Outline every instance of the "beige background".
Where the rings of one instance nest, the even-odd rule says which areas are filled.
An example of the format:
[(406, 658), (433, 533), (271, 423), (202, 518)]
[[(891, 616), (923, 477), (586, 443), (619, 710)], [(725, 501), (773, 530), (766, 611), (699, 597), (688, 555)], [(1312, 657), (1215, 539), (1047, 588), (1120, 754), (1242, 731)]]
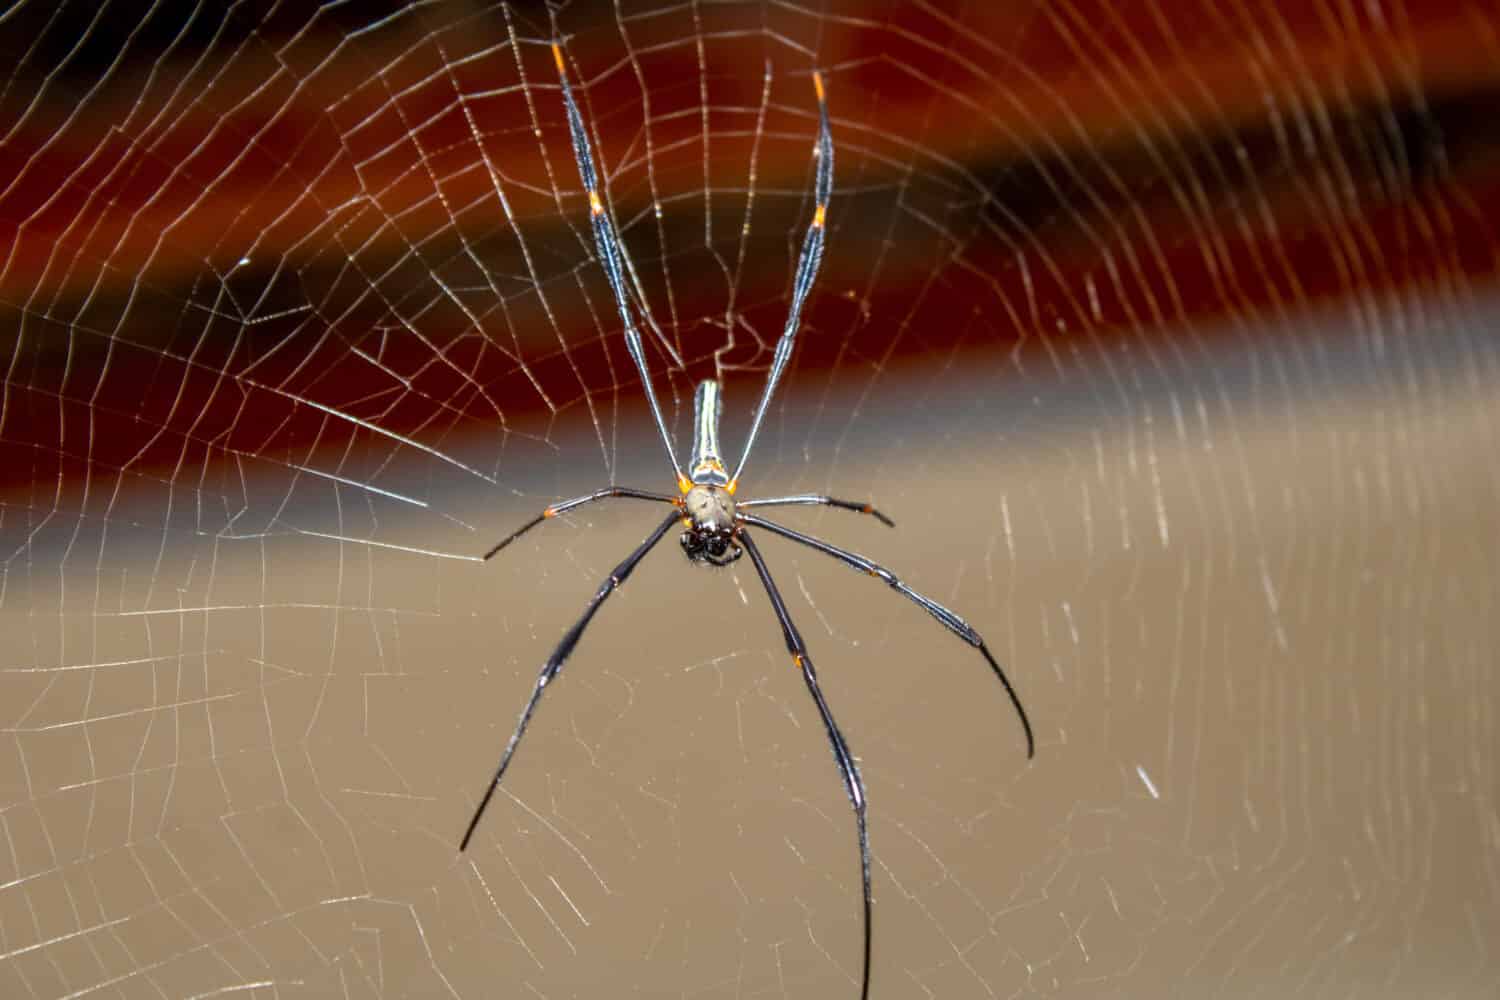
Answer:
[(875, 900), (873, 997), (1489, 998), (1500, 994), (1500, 695), (1496, 661), (1499, 400), (1495, 4), (1126, 3), (661, 5), (647, 1), (542, 12), (508, 3), (425, 3), (377, 24), (367, 5), (180, 5), (16, 5), (0, 21), (7, 84), (0, 93), (0, 619), (0, 998), (233, 997), (854, 998), (859, 970), (859, 887), (852, 816), (819, 724), (749, 563), (722, 572), (688, 566), (669, 538), (604, 609), (546, 700), (469, 852), (455, 847), (543, 660), (603, 577), (646, 533), (658, 511), (622, 500), (548, 524), (489, 564), (474, 557), (545, 504), (609, 482), (671, 488), (594, 254), (560, 113), (550, 42), (561, 37), (609, 182), (606, 193), (662, 331), (647, 347), (679, 436), (695, 378), (728, 371), (725, 444), (736, 449), (783, 313), (807, 202), (812, 68), (824, 71), (839, 159), (825, 262), (789, 378), (764, 430), (745, 493), (820, 491), (875, 501), (899, 527), (836, 511), (786, 511), (784, 520), (876, 558), (980, 628), (1026, 700), (1039, 744), (1030, 763), (1005, 694), (975, 653), (880, 584), (774, 537), (762, 542), (868, 783)]
[[(1457, 314), (1429, 334), (1421, 363), (1380, 364), (1326, 316), (1289, 351), (1201, 350), (1202, 365), (1169, 364), (1127, 397), (1096, 377), (1102, 357), (1062, 377), (975, 366), (886, 372), (870, 381), (859, 420), (843, 383), (794, 377), (746, 491), (823, 489), (872, 498), (899, 521), (896, 531), (841, 512), (792, 511), (783, 519), (875, 556), (980, 627), (1016, 682), (1037, 726), (1038, 757), (1028, 765), (1005, 696), (973, 653), (879, 584), (773, 538), (762, 540), (868, 782), (876, 900), (874, 996), (1492, 996), (1500, 973), (1496, 783), (1494, 383), (1482, 316)], [(603, 611), (546, 700), (468, 854), (454, 847), (543, 658), (605, 572), (647, 531), (656, 510), (620, 501), (544, 527), (491, 565), (464, 560), (554, 496), (578, 494), (605, 475), (593, 429), (555, 425), (537, 483), (510, 482), (523, 496), (430, 493), (427, 510), (347, 491), (330, 507), (316, 482), (278, 486), (217, 537), (164, 527), (163, 494), (102, 525), (86, 520), (8, 579), (4, 613), (0, 994), (13, 995), (853, 996), (859, 931), (852, 819), (822, 733), (747, 561), (729, 572), (689, 568), (669, 538)], [(622, 481), (663, 486), (653, 437), (627, 402), (620, 413)]]

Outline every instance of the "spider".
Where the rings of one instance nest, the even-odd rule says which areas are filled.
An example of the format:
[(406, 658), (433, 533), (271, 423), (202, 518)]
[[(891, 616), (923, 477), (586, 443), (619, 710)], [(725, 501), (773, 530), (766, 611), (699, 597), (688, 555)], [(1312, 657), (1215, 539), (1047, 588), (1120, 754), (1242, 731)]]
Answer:
[(575, 624), (566, 632), (545, 663), (460, 844), (465, 851), (520, 742), (542, 694), (559, 673), (603, 602), (622, 585), (645, 555), (678, 523), (684, 528), (678, 539), (689, 561), (727, 567), (748, 553), (779, 623), (788, 650), (818, 710), (855, 815), (862, 881), (863, 957), (860, 998), (868, 997), (870, 977), (872, 896), (865, 791), (855, 759), (822, 693), (807, 645), (793, 621), (749, 527), (802, 544), (885, 582), (979, 651), (1005, 689), (1024, 729), (1028, 759), (1034, 755), (1034, 734), (1018, 695), (977, 631), (954, 612), (912, 589), (887, 569), (859, 555), (748, 512), (749, 508), (803, 505), (823, 505), (866, 514), (893, 528), (894, 522), (870, 504), (811, 494), (736, 500), (738, 483), (774, 392), (791, 355), (804, 304), (818, 272), (824, 245), (826, 212), (832, 190), (833, 147), (822, 75), (812, 74), (819, 114), (813, 217), (805, 235), (794, 278), (791, 306), (734, 475), (728, 474), (717, 437), (723, 401), (718, 380), (699, 382), (694, 394), (693, 445), (687, 474), (680, 467), (649, 374), (639, 332), (632, 318), (624, 283), (625, 253), (598, 193), (597, 175), (584, 123), (572, 94), (560, 47), (552, 44), (575, 160), (589, 203), (592, 234), (622, 322), (627, 350), (639, 373), (651, 412), (677, 479), (675, 495), (612, 485), (550, 506), (483, 554), (487, 561), (540, 523), (594, 501), (618, 497), (669, 504), (674, 509), (603, 581)]

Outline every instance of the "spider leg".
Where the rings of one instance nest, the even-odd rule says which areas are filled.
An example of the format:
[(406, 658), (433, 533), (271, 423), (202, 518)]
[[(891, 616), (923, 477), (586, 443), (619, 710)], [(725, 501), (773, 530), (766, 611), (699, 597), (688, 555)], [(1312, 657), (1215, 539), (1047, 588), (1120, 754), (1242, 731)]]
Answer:
[(824, 495), (815, 495), (807, 494), (770, 498), (761, 498), (743, 501), (737, 501), (736, 506), (740, 508), (795, 505), (824, 505), (871, 515), (888, 527), (895, 527), (894, 523), (890, 518), (867, 503), (839, 499)]
[(789, 613), (760, 552), (748, 533), (742, 530), (737, 537), (751, 557), (782, 628), (787, 648), (802, 673), (808, 689), (819, 711), (855, 813), (861, 864), (863, 897), (863, 965), (861, 992), (862, 1000), (868, 996), (870, 973), (872, 897), (865, 793), (855, 759), (838, 727), (821, 691), (807, 648)]
[(813, 218), (806, 232), (795, 273), (790, 310), (780, 339), (776, 346), (763, 392), (756, 406), (740, 462), (727, 488), (732, 493), (745, 466), (773, 394), (791, 355), (800, 323), (800, 314), (818, 273), (824, 248), (826, 211), (831, 195), (834, 155), (826, 96), (821, 74), (814, 71), (813, 80), (818, 102), (819, 130), (815, 148), (817, 164), (814, 189), (815, 206)]
[(813, 537), (753, 515), (743, 514), (738, 517), (745, 523), (752, 524), (826, 554), (856, 569), (883, 580), (892, 588), (910, 599), (951, 631), (980, 651), (1004, 687), (1019, 717), (1025, 733), (1028, 759), (1034, 756), (1034, 739), (1031, 724), (1018, 696), (1006, 675), (988, 649), (979, 633), (960, 617), (942, 605), (910, 588), (888, 570), (858, 554), (837, 547)]
[(493, 778), (476, 809), (460, 844), (460, 852), (466, 849), (481, 817), (499, 784), (545, 689), (558, 674), (600, 606), (629, 576), (636, 566), (678, 520), (680, 515), (674, 511), (656, 527), (646, 540), (619, 564), (601, 584), (580, 618), (565, 634), (541, 669), (534, 689), (521, 714), (514, 731), (505, 749)]
[(597, 176), (586, 130), (570, 89), (560, 46), (553, 44), (552, 49), (558, 72), (569, 125), (573, 150), (581, 181), (589, 198), (591, 223), (597, 249), (622, 321), (627, 350), (639, 373), (652, 414), (682, 491), (686, 492), (688, 482), (680, 469), (649, 373), (640, 334), (630, 314), (622, 267), (625, 250), (616, 237), (607, 212), (599, 196)]
[(500, 541), (483, 555), (482, 560), (489, 559), (543, 521), (557, 516), (579, 506), (598, 500), (613, 497), (623, 497), (672, 503), (676, 503), (676, 498), (663, 494), (622, 487), (607, 487), (589, 494), (551, 505), (511, 534)]

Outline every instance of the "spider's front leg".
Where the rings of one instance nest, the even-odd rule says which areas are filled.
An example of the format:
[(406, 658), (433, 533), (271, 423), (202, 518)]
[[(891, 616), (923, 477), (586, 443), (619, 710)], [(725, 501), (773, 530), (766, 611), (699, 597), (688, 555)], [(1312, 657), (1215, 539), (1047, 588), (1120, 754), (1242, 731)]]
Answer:
[(914, 590), (886, 568), (862, 556), (779, 524), (750, 514), (740, 514), (740, 520), (809, 547), (832, 557), (856, 570), (883, 581), (894, 590), (914, 602), (946, 628), (980, 652), (1002, 685), (1018, 716), (1023, 728), (1028, 758), (1034, 757), (1035, 741), (1029, 718), (1014, 687), (979, 633), (962, 618), (941, 604)]
[(868, 997), (870, 975), (872, 899), (865, 791), (854, 756), (841, 732), (823, 695), (807, 648), (789, 613), (760, 552), (748, 532), (741, 528), (738, 537), (744, 548), (749, 553), (783, 631), (786, 644), (818, 709), (833, 750), (834, 756), (855, 813), (862, 875), (863, 905), (863, 965), (860, 997), (864, 1000)]
[(533, 691), (522, 712), (493, 777), (473, 815), (460, 844), (460, 851), (466, 850), (478, 824), (501, 780), (542, 695), (550, 683), (558, 674), (601, 605), (625, 581), (648, 552), (665, 536), (679, 516), (675, 511), (666, 517), (638, 548), (617, 566), (601, 584), (580, 618), (565, 634), (541, 669)]

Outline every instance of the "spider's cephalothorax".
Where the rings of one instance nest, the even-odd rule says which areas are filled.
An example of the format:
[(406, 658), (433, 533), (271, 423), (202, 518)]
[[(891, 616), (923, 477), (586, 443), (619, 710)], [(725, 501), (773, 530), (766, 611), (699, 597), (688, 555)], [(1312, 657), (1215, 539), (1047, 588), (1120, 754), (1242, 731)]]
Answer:
[(735, 502), (726, 488), (710, 485), (695, 485), (681, 498), (686, 529), (680, 537), (682, 548), (691, 561), (708, 563), (718, 566), (729, 565), (741, 557), (743, 550), (736, 540)]
[(507, 768), (540, 699), (577, 645), (601, 604), (623, 584), (646, 554), (679, 522), (685, 529), (680, 541), (689, 560), (724, 566), (748, 552), (781, 628), (787, 649), (817, 708), (854, 812), (861, 873), (863, 952), (859, 997), (866, 1000), (870, 987), (872, 902), (871, 869), (864, 788), (854, 756), (838, 727), (819, 684), (811, 657), (752, 534), (771, 533), (829, 556), (855, 570), (888, 584), (981, 654), (1003, 686), (1023, 725), (1028, 758), (1034, 751), (1033, 733), (1019, 698), (978, 632), (958, 615), (906, 585), (895, 574), (862, 556), (748, 512), (753, 508), (816, 505), (863, 513), (893, 527), (891, 520), (868, 503), (815, 494), (736, 499), (736, 487), (775, 390), (790, 359), (804, 304), (819, 269), (833, 175), (833, 146), (822, 76), (812, 73), (818, 104), (814, 206), (796, 267), (788, 316), (752, 417), (740, 461), (730, 475), (717, 442), (722, 390), (718, 380), (701, 381), (695, 394), (693, 452), (686, 472), (680, 465), (648, 372), (643, 342), (634, 321), (625, 275), (631, 268), (600, 194), (587, 132), (571, 92), (561, 47), (552, 45), (579, 176), (587, 194), (598, 257), (608, 279), (623, 328), (624, 343), (641, 378), (644, 394), (676, 479), (676, 492), (668, 494), (614, 485), (549, 506), (491, 548), (482, 558), (491, 558), (537, 525), (585, 504), (615, 496), (666, 504), (674, 508), (639, 546), (608, 574), (575, 624), (563, 636), (543, 666), (492, 777), (459, 844), (466, 849)]
[(692, 479), (681, 484), (683, 494), (679, 505), (683, 509), (685, 530), (680, 537), (682, 548), (691, 561), (726, 566), (740, 558), (744, 551), (735, 539), (737, 531), (736, 507), (718, 443), (718, 428), (722, 407), (721, 386), (716, 380), (704, 380), (695, 390), (693, 449), (689, 467)]

